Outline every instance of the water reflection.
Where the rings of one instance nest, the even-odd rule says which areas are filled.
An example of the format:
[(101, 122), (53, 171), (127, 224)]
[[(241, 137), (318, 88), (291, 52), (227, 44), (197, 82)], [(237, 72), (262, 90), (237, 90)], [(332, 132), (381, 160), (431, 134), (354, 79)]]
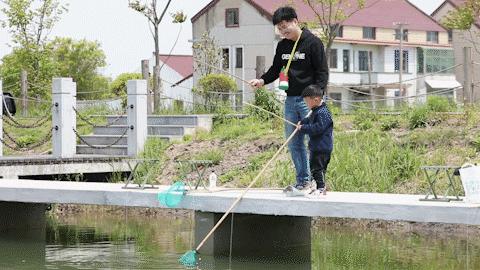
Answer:
[[(193, 225), (191, 216), (179, 217), (168, 216), (158, 217), (147, 217), (128, 215), (107, 216), (89, 214), (60, 219), (48, 219), (47, 230), (28, 233), (12, 232), (0, 234), (0, 269), (184, 269), (178, 262), (178, 258), (185, 252), (193, 248)], [(341, 226), (322, 225), (312, 231), (312, 262), (307, 264), (283, 264), (280, 257), (278, 261), (264, 261), (238, 258), (216, 257), (202, 256), (196, 269), (245, 269), (249, 270), (264, 269), (294, 270), (301, 269), (451, 269), (480, 269), (480, 238), (468, 232), (455, 236), (447, 236), (440, 233), (435, 235), (421, 235), (409, 233), (389, 233), (385, 231), (346, 228)]]

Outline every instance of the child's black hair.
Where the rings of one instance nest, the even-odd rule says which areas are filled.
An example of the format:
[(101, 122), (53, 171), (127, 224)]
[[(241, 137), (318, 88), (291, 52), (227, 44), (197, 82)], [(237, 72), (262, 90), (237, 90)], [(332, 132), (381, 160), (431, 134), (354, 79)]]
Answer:
[(319, 85), (313, 84), (308, 86), (302, 91), (302, 97), (322, 97), (323, 99), (324, 93), (324, 89), (322, 89)]

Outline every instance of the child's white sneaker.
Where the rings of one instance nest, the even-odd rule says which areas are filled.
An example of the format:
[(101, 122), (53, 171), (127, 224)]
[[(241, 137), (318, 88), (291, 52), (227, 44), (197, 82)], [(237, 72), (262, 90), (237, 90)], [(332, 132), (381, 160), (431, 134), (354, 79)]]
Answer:
[(309, 198), (318, 198), (326, 195), (326, 189), (324, 188), (320, 188), (315, 190), (314, 190), (310, 193), (308, 195)]

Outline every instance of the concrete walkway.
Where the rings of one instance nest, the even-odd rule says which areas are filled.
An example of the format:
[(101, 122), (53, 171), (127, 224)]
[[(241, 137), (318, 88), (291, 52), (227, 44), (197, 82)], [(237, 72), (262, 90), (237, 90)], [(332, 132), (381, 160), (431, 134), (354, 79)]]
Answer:
[[(391, 194), (330, 192), (325, 196), (313, 199), (302, 197), (290, 198), (285, 196), (281, 190), (260, 190), (256, 189), (248, 192), (234, 210), (235, 213), (243, 213), (263, 215), (356, 218), (372, 219), (467, 224), (480, 225), (480, 205), (461, 202), (424, 202), (418, 200), (425, 195), (411, 195)], [(59, 181), (41, 181), (0, 179), (0, 201), (36, 203), (59, 203), (109, 205), (137, 207), (164, 207), (157, 201), (157, 194), (169, 187), (160, 185), (158, 190), (144, 190), (122, 189), (123, 184), (71, 182)], [(190, 192), (178, 208), (221, 213), (225, 212), (242, 191), (229, 189), (210, 192), (201, 190)]]
[(8, 156), (0, 157), (0, 176), (7, 179), (16, 179), (22, 176), (26, 176), (27, 179), (30, 176), (66, 174), (91, 173), (131, 172), (131, 168), (127, 165), (129, 161), (131, 167), (135, 166), (136, 162), (128, 160), (132, 159), (126, 156), (85, 155), (76, 155), (71, 158), (56, 158), (50, 155), (48, 156), (42, 155), (44, 156)]

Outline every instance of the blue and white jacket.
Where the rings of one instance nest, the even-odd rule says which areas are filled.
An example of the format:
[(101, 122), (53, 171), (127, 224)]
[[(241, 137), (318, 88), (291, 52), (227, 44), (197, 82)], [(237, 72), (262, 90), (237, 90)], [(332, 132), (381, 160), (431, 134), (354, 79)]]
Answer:
[(299, 132), (306, 134), (308, 134), (310, 138), (309, 143), (309, 150), (313, 152), (331, 153), (333, 149), (333, 119), (329, 110), (326, 104), (322, 103), (321, 105), (312, 109), (312, 114), (308, 117), (303, 119), (300, 123), (302, 126)]

